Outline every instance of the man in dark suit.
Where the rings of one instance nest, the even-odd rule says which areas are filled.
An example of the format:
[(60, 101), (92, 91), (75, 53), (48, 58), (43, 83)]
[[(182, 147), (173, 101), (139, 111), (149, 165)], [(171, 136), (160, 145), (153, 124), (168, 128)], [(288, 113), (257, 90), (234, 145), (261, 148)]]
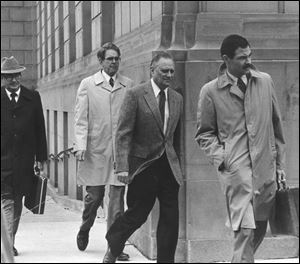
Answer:
[[(47, 159), (46, 140), (44, 118), (40, 96), (38, 92), (29, 90), (20, 84), (21, 72), (25, 70), (25, 67), (19, 65), (18, 61), (13, 56), (9, 58), (4, 57), (1, 61), (1, 205), (7, 221), (7, 227), (12, 243), (14, 246), (15, 237), (18, 227), (22, 210), (22, 200), (23, 196), (28, 194), (33, 184), (33, 175), (34, 161), (37, 160), (37, 165), (43, 173), (44, 163)], [(14, 256), (19, 254), (13, 245), (13, 247)]]
[(149, 82), (128, 90), (121, 108), (116, 137), (117, 163), (117, 176), (120, 181), (129, 184), (128, 188), (127, 199), (128, 210), (121, 217), (117, 218), (108, 231), (106, 237), (109, 247), (103, 260), (104, 263), (114, 263), (117, 257), (122, 251), (126, 241), (146, 220), (154, 205), (157, 197), (160, 205), (160, 213), (157, 231), (157, 263), (172, 263), (174, 260), (178, 237), (179, 221), (178, 198), (179, 187), (182, 182), (182, 174), (179, 162), (179, 146), (180, 142), (179, 133), (179, 122), (183, 107), (183, 100), (181, 95), (169, 87), (174, 76), (174, 62), (171, 56), (165, 52), (159, 52), (152, 60), (150, 67), (152, 78)]

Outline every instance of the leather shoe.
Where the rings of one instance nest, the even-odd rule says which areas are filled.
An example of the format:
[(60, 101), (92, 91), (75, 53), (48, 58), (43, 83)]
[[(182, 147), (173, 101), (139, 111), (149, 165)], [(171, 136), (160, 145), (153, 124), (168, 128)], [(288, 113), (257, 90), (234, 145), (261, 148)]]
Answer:
[(129, 261), (130, 256), (127, 254), (123, 252), (117, 257), (118, 262), (119, 261)]
[(77, 235), (77, 246), (79, 250), (84, 251), (86, 248), (88, 244), (89, 240), (89, 230), (87, 231), (82, 231), (80, 230)]
[(111, 252), (110, 248), (108, 248), (103, 259), (103, 263), (115, 263), (117, 258), (118, 257), (113, 256)]
[(13, 249), (13, 254), (14, 256), (18, 256), (18, 252), (16, 248), (14, 246)]

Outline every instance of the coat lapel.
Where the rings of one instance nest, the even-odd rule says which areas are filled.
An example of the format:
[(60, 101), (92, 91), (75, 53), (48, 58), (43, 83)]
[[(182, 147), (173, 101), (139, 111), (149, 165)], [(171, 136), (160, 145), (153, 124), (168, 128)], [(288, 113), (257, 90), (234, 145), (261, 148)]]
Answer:
[(151, 82), (149, 82), (147, 86), (145, 88), (145, 92), (144, 97), (155, 119), (156, 120), (161, 131), (163, 134), (163, 123), (161, 117), (156, 99), (151, 85)]
[(239, 89), (237, 85), (234, 84), (233, 80), (231, 80), (226, 73), (226, 69), (224, 65), (221, 65), (221, 70), (219, 70), (218, 79), (218, 86), (221, 90), (222, 89), (226, 87), (230, 87), (229, 89), (230, 93), (234, 94), (243, 100), (244, 100), (244, 93)]
[(20, 96), (16, 106), (16, 108), (20, 108), (27, 104), (27, 103), (33, 99), (31, 92), (27, 91), (27, 89), (21, 86)]
[(117, 74), (115, 83), (113, 89), (103, 76), (101, 71), (100, 71), (95, 74), (94, 75), (94, 81), (96, 85), (100, 85), (100, 87), (108, 91), (113, 93), (114, 92), (122, 88), (126, 87), (126, 85), (123, 76), (119, 74)]
[[(21, 85), (20, 90), (21, 88), (20, 95), (20, 96), (16, 105), (15, 108), (20, 108), (27, 104), (27, 102), (32, 100), (32, 96), (31, 92), (27, 91), (27, 89)], [(7, 95), (4, 87), (1, 87), (1, 103), (3, 103), (4, 107), (7, 108), (13, 108), (12, 104)]]
[(126, 83), (123, 77), (121, 76), (123, 75), (117, 74), (116, 79), (114, 86), (112, 90), (112, 92), (114, 92), (125, 87), (126, 87)]
[[(225, 63), (224, 63), (220, 65), (220, 66), (218, 74), (218, 86), (220, 89), (224, 88), (228, 86), (231, 86), (229, 92), (230, 90), (230, 93), (234, 94), (243, 100), (244, 100), (245, 96), (245, 94), (241, 91), (237, 85), (232, 82), (234, 81), (230, 79), (226, 73), (226, 67)], [(255, 67), (253, 65), (250, 70), (249, 78), (248, 87), (250, 87), (249, 84), (252, 78), (252, 77), (259, 78), (260, 78), (260, 76), (257, 72)]]
[(1, 106), (5, 108), (11, 108), (12, 106), (10, 101), (5, 90), (5, 87), (1, 87)]
[(110, 92), (112, 91), (112, 89), (108, 82), (106, 80), (103, 76), (101, 71), (98, 72), (94, 74), (94, 79), (95, 85), (101, 87), (99, 88), (104, 89)]
[(238, 86), (233, 84), (230, 88), (230, 93), (234, 94), (243, 100), (244, 100), (245, 94), (240, 90)]

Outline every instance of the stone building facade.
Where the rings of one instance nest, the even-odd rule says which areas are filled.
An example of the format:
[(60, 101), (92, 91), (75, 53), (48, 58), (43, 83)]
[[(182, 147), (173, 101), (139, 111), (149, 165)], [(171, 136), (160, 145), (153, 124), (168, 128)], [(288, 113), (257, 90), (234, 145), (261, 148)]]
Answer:
[[(287, 162), (286, 166), (288, 185), (299, 187), (299, 5), (299, 1), (104, 1), (35, 1), (33, 5), (35, 16), (36, 29), (33, 33), (36, 71), (36, 86), (41, 94), (46, 118), (49, 153), (54, 155), (73, 146), (73, 131), (74, 103), (80, 80), (100, 70), (96, 54), (100, 46), (107, 41), (112, 41), (120, 47), (122, 55), (120, 72), (134, 80), (136, 84), (149, 80), (149, 64), (154, 53), (159, 50), (166, 50), (172, 54), (176, 62), (176, 75), (175, 88), (183, 95), (185, 104), (181, 134), (181, 157), (185, 181), (180, 190), (180, 231), (176, 259), (180, 262), (207, 262), (229, 260), (232, 252), (231, 243), (231, 231), (227, 229), (224, 224), (226, 218), (225, 203), (215, 171), (195, 142), (197, 101), (200, 88), (208, 81), (215, 78), (221, 59), (219, 53), (220, 44), (224, 37), (233, 33), (241, 34), (249, 40), (253, 53), (253, 63), (261, 70), (269, 73), (273, 78), (283, 117), (287, 144)], [(51, 158), (49, 164), (50, 183), (56, 187), (59, 195), (63, 195), (75, 200), (81, 200), (84, 194), (83, 188), (76, 183), (76, 162), (74, 157), (66, 155), (57, 160)], [(269, 232), (256, 257), (293, 257), (297, 255), (299, 248), (297, 236), (274, 237)], [(156, 241), (155, 232), (158, 216), (158, 209), (156, 205), (146, 224), (131, 237), (131, 241), (148, 257), (155, 258)], [(16, 2), (1, 1), (1, 30), (3, 23), (8, 23), (2, 17), (3, 2), (12, 3)], [(4, 47), (8, 47), (7, 40), (4, 40)], [(1, 31), (1, 53), (2, 49), (2, 29)]]
[(23, 84), (32, 89), (36, 88), (37, 77), (36, 73), (37, 69), (36, 43), (36, 3), (33, 1), (1, 1), (1, 58), (13, 56), (19, 61), (19, 63), (25, 66), (27, 70), (23, 74)]

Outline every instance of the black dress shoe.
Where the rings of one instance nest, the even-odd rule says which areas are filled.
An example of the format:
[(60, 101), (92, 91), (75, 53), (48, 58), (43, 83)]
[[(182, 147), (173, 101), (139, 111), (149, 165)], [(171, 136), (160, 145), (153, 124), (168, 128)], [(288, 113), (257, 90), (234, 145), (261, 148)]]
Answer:
[(113, 256), (111, 252), (110, 248), (108, 248), (103, 259), (103, 263), (115, 263), (117, 258), (118, 257)]
[(123, 252), (117, 257), (118, 262), (119, 261), (129, 261), (130, 256), (127, 254)]
[(14, 256), (18, 256), (18, 252), (16, 248), (14, 246), (13, 249), (13, 254)]
[(81, 231), (81, 229), (77, 235), (77, 245), (79, 250), (84, 251), (86, 248), (88, 244), (89, 240), (89, 230), (87, 231)]

